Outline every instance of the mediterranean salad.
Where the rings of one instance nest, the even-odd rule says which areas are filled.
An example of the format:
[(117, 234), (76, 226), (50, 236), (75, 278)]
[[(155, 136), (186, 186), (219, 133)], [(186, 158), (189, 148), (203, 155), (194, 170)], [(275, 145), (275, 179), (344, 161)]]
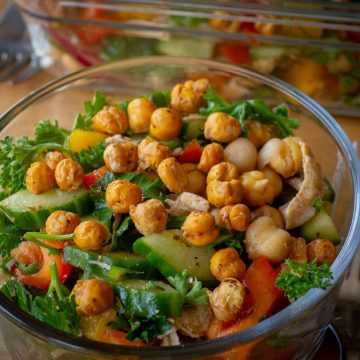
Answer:
[(325, 289), (331, 285), (331, 264), (335, 260), (340, 239), (330, 215), (335, 193), (306, 141), (292, 134), (301, 124), (291, 116), (285, 103), (271, 109), (263, 100), (245, 100), (229, 103), (217, 93), (205, 77), (176, 84), (173, 88), (121, 101), (106, 98), (101, 92), (96, 92), (92, 101), (85, 101), (85, 110), (77, 115), (72, 129), (62, 129), (56, 121), (40, 121), (34, 128), (33, 136), (16, 138), (8, 136), (0, 141), (0, 185), (1, 189), (0, 238), (1, 270), (8, 276), (0, 289), (1, 294), (27, 313), (47, 325), (72, 335), (106, 343), (140, 347), (177, 345), (221, 337), (247, 329), (282, 309), (314, 288)]

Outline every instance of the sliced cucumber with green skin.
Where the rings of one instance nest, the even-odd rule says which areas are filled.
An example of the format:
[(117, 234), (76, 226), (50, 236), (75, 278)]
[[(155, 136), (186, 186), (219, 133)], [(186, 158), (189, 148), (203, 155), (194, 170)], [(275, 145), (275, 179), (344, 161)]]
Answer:
[(194, 139), (203, 134), (204, 130), (204, 126), (205, 124), (206, 118), (197, 118), (195, 119), (184, 119), (183, 124), (183, 130), (182, 132), (184, 136), (188, 139)]
[(112, 283), (115, 294), (129, 313), (135, 316), (147, 318), (158, 315), (162, 315), (173, 318), (181, 316), (183, 304), (183, 296), (169, 285), (161, 281), (130, 280), (126, 280)]
[(122, 268), (127, 268), (138, 272), (140, 273), (129, 273), (126, 277), (133, 278), (152, 279), (156, 279), (161, 276), (157, 270), (149, 264), (145, 257), (135, 254), (124, 252), (123, 251), (99, 254), (94, 252), (83, 250), (75, 246), (66, 246), (64, 249), (64, 260), (75, 267), (85, 270), (90, 262), (101, 262), (111, 266), (114, 266)]
[(261, 46), (251, 47), (249, 51), (251, 56), (253, 60), (264, 59), (278, 59), (284, 55), (287, 51), (287, 49), (283, 47), (271, 46), (263, 45), (265, 46)]
[(323, 210), (318, 212), (307, 222), (300, 227), (300, 233), (302, 237), (309, 242), (313, 240), (320, 239), (326, 239), (331, 241), (336, 246), (340, 241), (340, 237), (338, 232), (330, 216), (326, 211)]
[(63, 210), (75, 212), (80, 215), (84, 215), (90, 213), (94, 209), (88, 192), (84, 189), (68, 192), (57, 189), (53, 189), (43, 194), (36, 195), (26, 190), (21, 190), (0, 202), (0, 210), (13, 222), (20, 228), (24, 230), (37, 230), (42, 228), (45, 224), (47, 217), (56, 210)]
[(151, 265), (157, 268), (166, 277), (182, 273), (183, 270), (188, 270), (190, 275), (205, 283), (208, 286), (216, 282), (210, 270), (210, 260), (215, 251), (214, 249), (206, 247), (199, 247), (186, 244), (180, 230), (166, 230), (161, 233), (145, 236), (136, 240), (133, 247), (135, 253), (145, 256)]
[(327, 189), (325, 193), (322, 198), (322, 200), (327, 201), (333, 203), (335, 199), (335, 191), (332, 186), (330, 182), (325, 178), (324, 180), (325, 184), (327, 187)]

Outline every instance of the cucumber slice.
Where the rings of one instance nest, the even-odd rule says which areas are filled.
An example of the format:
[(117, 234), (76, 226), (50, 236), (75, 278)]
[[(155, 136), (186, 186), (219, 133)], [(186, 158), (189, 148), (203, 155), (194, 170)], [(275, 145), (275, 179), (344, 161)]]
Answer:
[(301, 236), (305, 238), (308, 242), (316, 239), (326, 239), (332, 241), (336, 246), (340, 241), (340, 237), (338, 232), (330, 216), (326, 211), (323, 210), (318, 212), (307, 222), (300, 227), (300, 232)]
[(209, 59), (213, 57), (212, 56), (214, 49), (214, 43), (208, 40), (198, 41), (197, 39), (185, 38), (172, 38), (171, 41), (161, 41), (158, 43), (156, 48), (159, 53), (162, 54), (174, 56), (189, 56)]
[(206, 285), (210, 285), (216, 282), (210, 270), (210, 260), (215, 251), (214, 249), (206, 247), (198, 247), (190, 245), (184, 242), (181, 230), (166, 230), (161, 233), (145, 236), (135, 241), (133, 248), (135, 253), (145, 256), (151, 265), (159, 269), (162, 274), (167, 277), (176, 275), (184, 270), (188, 270), (190, 275), (205, 283)]
[(36, 195), (26, 190), (21, 190), (0, 202), (0, 210), (13, 222), (20, 228), (24, 230), (37, 230), (43, 227), (48, 216), (55, 210), (63, 210), (75, 212), (81, 215), (89, 214), (93, 208), (88, 192), (84, 189), (68, 192), (57, 189), (53, 189), (43, 194)]
[(257, 47), (253, 47), (249, 48), (250, 54), (253, 60), (264, 59), (278, 59), (284, 55), (286, 53), (287, 49), (283, 47), (269, 46), (255, 46)]
[(64, 249), (64, 260), (74, 266), (83, 270), (87, 268), (88, 264), (92, 262), (100, 262), (121, 268), (127, 268), (139, 272), (139, 274), (133, 274), (129, 273), (127, 277), (135, 278), (150, 279), (159, 278), (160, 275), (158, 271), (150, 265), (144, 257), (140, 255), (124, 252), (123, 251), (117, 252), (99, 254), (94, 252), (83, 250), (75, 246), (66, 246)]
[(183, 122), (183, 135), (188, 139), (194, 139), (203, 134), (204, 130), (204, 127), (206, 119), (205, 118), (187, 119), (185, 118)]
[(169, 285), (161, 281), (129, 280), (125, 280), (113, 284), (114, 292), (128, 312), (135, 316), (144, 317), (148, 318), (157, 315), (162, 315), (173, 318), (181, 316), (183, 304), (183, 296)]

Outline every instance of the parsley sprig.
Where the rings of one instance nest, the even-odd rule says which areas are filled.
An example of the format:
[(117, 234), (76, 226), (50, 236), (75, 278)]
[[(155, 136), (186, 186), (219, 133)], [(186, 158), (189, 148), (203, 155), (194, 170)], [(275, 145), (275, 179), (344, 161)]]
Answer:
[(197, 280), (197, 279), (190, 276), (188, 271), (184, 270), (181, 274), (176, 274), (175, 276), (171, 276), (167, 278), (169, 282), (179, 293), (183, 295), (184, 299), (184, 304), (193, 305), (206, 305), (208, 302), (208, 296), (206, 292), (206, 288), (202, 288), (202, 282)]
[(319, 267), (314, 260), (309, 263), (298, 263), (289, 259), (287, 259), (283, 268), (276, 281), (276, 286), (284, 291), (284, 294), (291, 300), (296, 300), (303, 296), (312, 288), (319, 288), (325, 290), (331, 285), (331, 281), (333, 278), (329, 265), (325, 263)]

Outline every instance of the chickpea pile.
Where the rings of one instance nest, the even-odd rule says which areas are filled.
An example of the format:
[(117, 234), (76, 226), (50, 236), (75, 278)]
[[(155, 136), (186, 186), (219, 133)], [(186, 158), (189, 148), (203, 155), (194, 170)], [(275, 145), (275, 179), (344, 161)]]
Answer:
[[(314, 216), (313, 202), (324, 194), (322, 185), (317, 189), (303, 188), (312, 184), (312, 177), (323, 179), (322, 173), (316, 175), (317, 163), (304, 149), (304, 140), (291, 136), (280, 139), (278, 126), (247, 119), (247, 137), (239, 119), (219, 110), (204, 117), (204, 125), (196, 139), (187, 134), (185, 124), (193, 115), (200, 116), (199, 109), (206, 104), (205, 95), (209, 87), (208, 79), (197, 79), (178, 84), (171, 90), (169, 104), (159, 107), (147, 97), (137, 97), (128, 102), (126, 110), (113, 105), (106, 105), (92, 117), (91, 130), (104, 134), (106, 146), (102, 155), (104, 172), (111, 172), (114, 177), (99, 190), (104, 198), (101, 208), (110, 212), (111, 225), (92, 216), (85, 218), (67, 209), (53, 211), (46, 219), (44, 230), (49, 236), (67, 236), (62, 245), (46, 242), (60, 251), (69, 244), (83, 250), (97, 253), (100, 260), (103, 254), (110, 251), (114, 241), (127, 241), (122, 232), (117, 239), (120, 224), (129, 223), (124, 231), (137, 239), (163, 233), (174, 218), (181, 224), (177, 228), (180, 234), (177, 239), (191, 249), (212, 251), (208, 261), (209, 273), (217, 285), (207, 292), (208, 305), (203, 308), (196, 306), (187, 309), (186, 316), (175, 322), (186, 328), (185, 334), (202, 334), (193, 337), (205, 336), (206, 330), (203, 325), (200, 331), (192, 331), (191, 314), (209, 314), (204, 324), (234, 323), (249, 310), (249, 290), (245, 279), (251, 265), (258, 259), (264, 259), (275, 274), (283, 269), (287, 259), (303, 264), (315, 261), (318, 265), (334, 263), (337, 251), (333, 242), (320, 236), (309, 241), (299, 236), (299, 231), (294, 231), (287, 220), (292, 199), (297, 200), (306, 217), (309, 212)], [(48, 152), (31, 164), (26, 173), (25, 184), (28, 191), (37, 196), (57, 187), (68, 194), (85, 188), (87, 175), (81, 165), (70, 153), (54, 150)], [(116, 298), (113, 288), (105, 281), (98, 279), (77, 280), (72, 290), (79, 316), (89, 319), (112, 311)], [(31, 242), (23, 242), (11, 252), (16, 261), (28, 265), (36, 261), (40, 263), (44, 261), (42, 252)], [(284, 189), (296, 181), (298, 185), (290, 201), (283, 201)], [(152, 196), (147, 195), (154, 183), (163, 189)], [(194, 156), (189, 149), (192, 141), (197, 141), (198, 147)], [(137, 176), (145, 176), (146, 182), (133, 180)], [(181, 145), (176, 148), (170, 144), (177, 141)], [(306, 172), (310, 168), (310, 175)]]

